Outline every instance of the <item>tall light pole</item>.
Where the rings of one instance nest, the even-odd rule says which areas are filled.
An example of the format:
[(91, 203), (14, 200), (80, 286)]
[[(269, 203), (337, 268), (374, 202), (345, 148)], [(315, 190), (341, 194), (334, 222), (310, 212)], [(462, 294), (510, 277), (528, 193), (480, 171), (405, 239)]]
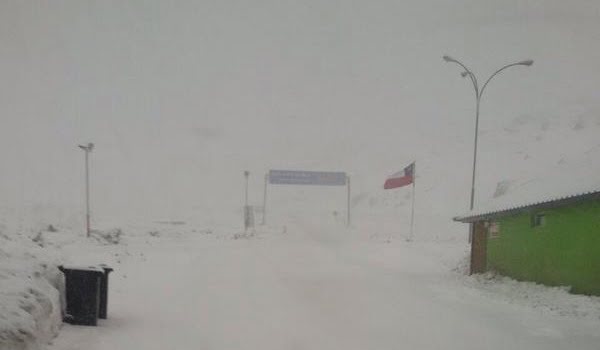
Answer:
[(89, 143), (86, 145), (77, 145), (84, 151), (85, 155), (85, 186), (86, 208), (86, 234), (88, 238), (90, 235), (90, 199), (89, 192), (90, 194), (89, 187), (89, 154), (94, 147), (94, 143)]
[(479, 115), (480, 107), (480, 102), (484, 92), (488, 84), (496, 75), (510, 67), (517, 66), (530, 66), (535, 62), (532, 60), (525, 60), (505, 65), (493, 73), (485, 82), (481, 88), (479, 88), (478, 81), (475, 75), (461, 62), (449, 56), (443, 56), (444, 61), (448, 62), (455, 63), (462, 67), (465, 70), (460, 74), (463, 78), (468, 76), (472, 81), (475, 93), (476, 101), (475, 135), (474, 136), (474, 148), (471, 191), (470, 200), (470, 210), (473, 210), (474, 205), (475, 187), (476, 165), (477, 154), (478, 136)]

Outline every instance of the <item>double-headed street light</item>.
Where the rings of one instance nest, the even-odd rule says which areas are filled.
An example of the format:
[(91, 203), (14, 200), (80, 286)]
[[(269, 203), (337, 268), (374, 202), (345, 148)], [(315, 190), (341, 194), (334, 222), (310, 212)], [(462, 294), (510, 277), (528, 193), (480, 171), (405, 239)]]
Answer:
[(535, 62), (532, 60), (525, 60), (505, 65), (493, 73), (485, 82), (480, 89), (476, 76), (461, 62), (449, 56), (446, 55), (442, 58), (447, 62), (455, 63), (462, 67), (465, 70), (460, 74), (463, 78), (468, 76), (472, 81), (475, 93), (476, 101), (476, 112), (475, 125), (474, 146), (473, 165), (472, 174), (472, 181), (470, 201), (470, 210), (473, 210), (474, 204), (475, 187), (476, 165), (477, 154), (478, 136), (479, 112), (481, 98), (488, 84), (496, 75), (510, 67), (517, 66), (530, 66)]
[(86, 145), (78, 145), (78, 147), (82, 149), (85, 153), (85, 189), (86, 211), (86, 234), (88, 238), (90, 235), (90, 205), (89, 192), (90, 194), (89, 187), (89, 153), (93, 150), (94, 146), (93, 142)]

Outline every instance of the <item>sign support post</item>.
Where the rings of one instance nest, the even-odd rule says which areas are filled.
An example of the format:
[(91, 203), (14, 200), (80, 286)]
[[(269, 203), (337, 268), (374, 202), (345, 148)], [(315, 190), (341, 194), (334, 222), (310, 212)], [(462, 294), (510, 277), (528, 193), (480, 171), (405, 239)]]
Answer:
[(264, 189), (263, 204), (263, 208), (262, 225), (266, 225), (267, 199), (267, 194), (268, 178), (268, 174), (265, 174), (264, 179)]
[(348, 228), (349, 227), (351, 222), (350, 200), (351, 196), (351, 189), (350, 176), (347, 176), (346, 180), (347, 182), (347, 223), (346, 223)]

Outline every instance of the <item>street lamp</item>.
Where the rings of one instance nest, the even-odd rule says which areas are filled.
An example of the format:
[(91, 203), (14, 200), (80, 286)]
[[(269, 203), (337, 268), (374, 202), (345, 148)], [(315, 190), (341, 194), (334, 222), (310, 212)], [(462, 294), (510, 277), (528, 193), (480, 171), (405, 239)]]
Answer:
[(86, 145), (78, 145), (78, 147), (82, 149), (85, 153), (85, 183), (86, 205), (86, 234), (88, 238), (90, 235), (90, 211), (89, 188), (89, 154), (94, 147), (94, 143), (89, 143)]
[(479, 88), (478, 81), (475, 75), (461, 62), (449, 56), (443, 56), (444, 61), (448, 62), (455, 63), (462, 67), (465, 70), (460, 74), (463, 78), (468, 76), (471, 80), (475, 91), (476, 103), (475, 133), (474, 140), (474, 153), (473, 158), (472, 181), (470, 201), (470, 210), (473, 210), (474, 204), (475, 185), (476, 165), (477, 154), (478, 136), (479, 112), (481, 98), (488, 84), (496, 75), (510, 67), (517, 66), (530, 66), (535, 62), (532, 60), (525, 60), (505, 65), (493, 73), (485, 82), (481, 88)]

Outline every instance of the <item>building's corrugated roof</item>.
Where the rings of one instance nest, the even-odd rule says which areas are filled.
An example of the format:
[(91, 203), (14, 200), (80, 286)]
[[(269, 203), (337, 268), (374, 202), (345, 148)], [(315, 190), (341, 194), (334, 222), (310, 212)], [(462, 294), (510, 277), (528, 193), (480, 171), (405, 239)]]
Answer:
[(489, 216), (498, 216), (512, 211), (554, 203), (565, 201), (571, 199), (583, 198), (591, 195), (600, 194), (600, 173), (589, 173), (577, 176), (570, 174), (565, 174), (559, 177), (547, 177), (533, 180), (523, 183), (519, 186), (511, 190), (507, 193), (479, 206), (473, 210), (460, 216), (454, 218), (455, 221), (469, 222), (474, 221), (478, 218)]

